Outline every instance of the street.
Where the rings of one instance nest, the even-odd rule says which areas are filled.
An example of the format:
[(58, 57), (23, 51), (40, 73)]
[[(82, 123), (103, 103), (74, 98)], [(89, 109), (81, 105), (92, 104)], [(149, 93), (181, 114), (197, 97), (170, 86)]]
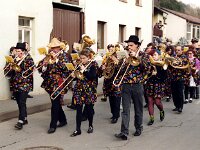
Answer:
[(58, 128), (54, 134), (47, 134), (50, 118), (50, 110), (30, 115), (28, 117), (29, 124), (24, 126), (21, 131), (15, 130), (14, 128), (17, 118), (4, 122), (0, 123), (0, 131), (1, 135), (0, 140), (0, 149), (5, 150), (22, 150), (26, 148), (41, 146), (52, 146), (64, 149), (65, 150), (200, 150), (200, 100), (195, 100), (191, 103), (184, 105), (182, 115), (172, 111), (173, 107), (172, 101), (168, 102), (163, 101), (165, 113), (165, 120), (160, 123), (158, 110), (155, 106), (155, 123), (151, 126), (147, 126), (147, 124), (149, 117), (147, 109), (144, 107), (144, 129), (142, 135), (138, 137), (131, 135), (135, 132), (133, 120), (134, 113), (133, 112), (133, 105), (131, 112), (130, 131), (129, 136), (127, 141), (121, 141), (115, 138), (114, 134), (120, 132), (121, 117), (116, 124), (111, 124), (109, 119), (111, 116), (109, 106), (109, 102), (101, 102), (98, 96), (98, 101), (95, 106), (94, 127), (94, 133), (90, 134), (87, 133), (88, 125), (88, 121), (82, 122), (82, 135), (75, 137), (69, 137), (75, 129), (75, 111), (71, 110), (65, 106), (63, 106), (68, 120), (68, 125), (61, 128)]

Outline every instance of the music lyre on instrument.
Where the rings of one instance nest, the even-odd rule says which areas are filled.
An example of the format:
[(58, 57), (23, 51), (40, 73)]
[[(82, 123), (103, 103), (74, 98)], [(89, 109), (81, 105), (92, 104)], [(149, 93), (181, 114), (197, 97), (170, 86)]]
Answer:
[[(56, 99), (59, 95), (60, 94), (61, 94), (63, 90), (67, 87), (68, 87), (69, 84), (76, 78), (83, 79), (84, 75), (83, 77), (83, 72), (88, 68), (93, 61), (95, 61), (95, 59), (98, 53), (94, 55), (96, 56), (92, 58), (89, 63), (85, 66), (84, 70), (77, 70), (81, 67), (79, 66), (82, 66), (82, 63), (81, 63), (75, 67), (73, 71), (69, 74), (67, 78), (65, 78), (63, 82), (58, 86), (50, 96), (50, 97), (52, 100)], [(72, 74), (76, 75), (74, 76), (76, 77), (72, 77)], [(67, 81), (67, 83), (63, 88), (63, 86)], [(71, 76), (71, 80), (70, 78)]]

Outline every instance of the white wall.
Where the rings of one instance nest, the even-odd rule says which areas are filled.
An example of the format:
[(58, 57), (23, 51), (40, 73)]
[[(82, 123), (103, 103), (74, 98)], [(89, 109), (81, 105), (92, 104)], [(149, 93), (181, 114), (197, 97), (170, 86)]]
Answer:
[[(4, 0), (1, 2), (0, 9), (0, 21), (1, 19), (0, 26), (0, 61), (0, 79), (1, 77), (2, 79), (3, 73), (2, 71), (5, 64), (5, 61), (4, 56), (9, 54), (9, 49), (11, 46), (15, 46), (18, 41), (18, 17), (20, 16), (29, 17), (33, 17), (34, 19), (33, 26), (34, 24), (34, 30), (33, 47), (31, 51), (32, 57), (33, 57), (35, 62), (36, 62), (42, 58), (43, 57), (38, 55), (37, 49), (38, 47), (45, 46), (48, 44), (49, 40), (49, 36), (52, 29), (53, 23), (53, 14), (52, 1), (50, 0)], [(8, 99), (10, 94), (8, 83), (8, 81), (4, 76), (3, 78), (0, 82), (1, 82), (0, 87), (0, 100)], [(34, 92), (31, 94), (37, 94), (45, 92), (40, 87), (42, 80), (38, 73), (34, 73)]]
[(172, 41), (175, 45), (181, 37), (187, 38), (186, 37), (186, 33), (187, 27), (186, 20), (179, 17), (175, 15), (168, 12), (168, 15), (166, 21), (167, 24), (166, 29), (166, 37), (172, 40)]
[(151, 41), (152, 37), (152, 1), (150, 0), (142, 0), (142, 7), (135, 6), (135, 1), (130, 1), (130, 0), (126, 3), (121, 2), (117, 0), (85, 0), (85, 32), (93, 38), (97, 39), (97, 21), (102, 21), (107, 22), (106, 27), (106, 41), (105, 45), (118, 42), (119, 27), (119, 23), (120, 24), (126, 25), (126, 40), (131, 35), (135, 34), (135, 27), (137, 27), (141, 28), (141, 37), (144, 41), (143, 42), (142, 47), (144, 47)]

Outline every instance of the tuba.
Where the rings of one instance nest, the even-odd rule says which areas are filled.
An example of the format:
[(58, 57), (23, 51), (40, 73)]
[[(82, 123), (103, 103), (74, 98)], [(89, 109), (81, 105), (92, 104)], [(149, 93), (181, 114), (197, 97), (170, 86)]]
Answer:
[(111, 56), (115, 55), (117, 51), (120, 51), (120, 45), (118, 44), (116, 44), (114, 48), (113, 52), (109, 53), (109, 54), (106, 59), (104, 63), (105, 65), (105, 69), (103, 71), (103, 75), (105, 79), (109, 79), (114, 75), (116, 64), (116, 62), (112, 60), (110, 56)]
[(95, 40), (92, 40), (88, 35), (84, 34), (82, 36), (82, 40), (81, 49), (83, 50), (87, 47), (91, 47), (94, 43), (95, 45)]

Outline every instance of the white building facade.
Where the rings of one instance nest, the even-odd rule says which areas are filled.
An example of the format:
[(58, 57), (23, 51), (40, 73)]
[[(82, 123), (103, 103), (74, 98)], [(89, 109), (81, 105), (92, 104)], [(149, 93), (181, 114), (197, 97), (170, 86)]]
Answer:
[[(53, 27), (53, 7), (52, 3), (54, 2), (75, 7), (79, 7), (84, 14), (84, 25), (85, 33), (95, 39), (97, 44), (92, 47), (95, 49), (102, 48), (106, 48), (107, 44), (113, 43), (122, 42), (127, 39), (131, 35), (137, 34), (143, 42), (142, 45), (143, 48), (151, 41), (152, 37), (152, 12), (153, 4), (152, 0), (79, 0), (79, 4), (75, 6), (72, 4), (64, 3), (59, 0), (4, 0), (1, 4), (0, 9), (1, 7), (0, 17), (2, 21), (0, 23), (0, 35), (1, 39), (0, 44), (0, 69), (3, 70), (5, 63), (4, 55), (9, 55), (9, 49), (11, 46), (15, 46), (18, 41), (24, 42), (25, 41), (29, 42), (31, 47), (31, 54), (35, 62), (36, 63), (44, 57), (38, 54), (37, 49), (42, 46), (47, 46)], [(4, 77), (3, 72), (1, 70), (0, 78), (1, 76), (0, 93), (0, 100), (5, 100), (10, 98), (10, 94), (9, 85), (8, 79)], [(34, 73), (34, 91), (30, 94), (35, 95), (45, 93), (45, 92), (40, 86), (42, 82), (42, 79), (36, 70)]]

